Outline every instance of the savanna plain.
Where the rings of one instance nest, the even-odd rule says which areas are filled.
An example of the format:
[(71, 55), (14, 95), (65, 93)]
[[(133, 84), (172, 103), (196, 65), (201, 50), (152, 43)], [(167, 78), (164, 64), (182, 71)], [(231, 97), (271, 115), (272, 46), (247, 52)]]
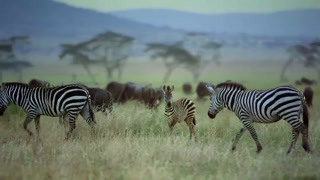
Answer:
[[(106, 116), (99, 112), (95, 112), (97, 135), (92, 137), (89, 127), (80, 116), (77, 121), (77, 127), (69, 141), (64, 140), (67, 129), (58, 123), (58, 118), (41, 116), (41, 124), (40, 141), (33, 137), (29, 137), (22, 127), (25, 114), (21, 109), (11, 105), (0, 119), (0, 179), (95, 179), (200, 179), (320, 179), (320, 123), (319, 100), (320, 90), (319, 85), (312, 86), (315, 93), (314, 106), (309, 109), (310, 114), (309, 133), (312, 151), (309, 155), (302, 150), (300, 136), (294, 152), (289, 155), (285, 154), (291, 142), (291, 126), (283, 121), (270, 124), (254, 124), (263, 148), (261, 154), (256, 154), (256, 146), (249, 133), (245, 133), (239, 142), (236, 150), (232, 153), (231, 148), (232, 140), (243, 125), (233, 113), (227, 110), (220, 112), (215, 119), (209, 119), (207, 113), (209, 106), (209, 100), (198, 100), (194, 90), (197, 84), (189, 73), (182, 68), (176, 70), (171, 77), (167, 85), (174, 85), (173, 100), (186, 97), (194, 101), (196, 105), (196, 124), (197, 143), (193, 140), (189, 141), (189, 131), (185, 123), (177, 124), (171, 137), (164, 113), (164, 104), (160, 105), (157, 110), (152, 110), (137, 102), (131, 102), (121, 105), (115, 105), (113, 113)], [(284, 61), (245, 61), (243, 62), (225, 62), (218, 66), (211, 64), (204, 69), (200, 79), (215, 84), (228, 80), (237, 81), (244, 84), (248, 89), (265, 89), (283, 85), (294, 85), (293, 81), (304, 76), (316, 79), (316, 74), (310, 70), (294, 66), (289, 69), (286, 74), (290, 82), (280, 84), (279, 77)], [(25, 71), (23, 79), (26, 83), (33, 78), (46, 80), (55, 85), (71, 83), (71, 74), (76, 72), (78, 81), (89, 86), (105, 87), (107, 83), (104, 70), (97, 66), (91, 67), (98, 82), (97, 86), (91, 83), (89, 78), (80, 66), (41, 63)], [(151, 83), (153, 87), (161, 87), (165, 70), (164, 66), (159, 62), (127, 62), (121, 82), (130, 81), (146, 85)], [(193, 86), (193, 95), (184, 95), (181, 87), (184, 82), (190, 82)], [(3, 81), (16, 81), (17, 76), (9, 72), (3, 75)], [(29, 126), (35, 133), (33, 121)], [(303, 92), (304, 86), (295, 86)]]

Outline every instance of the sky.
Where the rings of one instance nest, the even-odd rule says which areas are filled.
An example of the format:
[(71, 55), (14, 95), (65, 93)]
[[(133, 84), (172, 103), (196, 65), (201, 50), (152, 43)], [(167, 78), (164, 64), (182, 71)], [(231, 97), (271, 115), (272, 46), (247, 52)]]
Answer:
[(262, 13), (266, 13), (289, 10), (298, 9), (302, 9), (315, 8), (320, 9), (320, 0), (53, 0), (55, 1), (62, 2), (73, 6), (97, 10), (98, 11), (108, 12), (113, 11), (135, 9), (144, 9), (148, 8), (161, 9), (169, 9), (192, 12), (209, 14), (216, 13), (228, 13), (241, 12)]

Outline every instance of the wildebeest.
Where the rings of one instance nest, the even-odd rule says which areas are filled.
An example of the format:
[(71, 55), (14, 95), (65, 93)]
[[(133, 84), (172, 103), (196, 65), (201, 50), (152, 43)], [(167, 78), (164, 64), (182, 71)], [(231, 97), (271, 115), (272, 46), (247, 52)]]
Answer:
[(88, 90), (91, 97), (91, 100), (93, 107), (96, 111), (100, 111), (105, 112), (107, 108), (109, 111), (109, 113), (111, 113), (113, 109), (113, 100), (112, 96), (110, 92), (104, 89), (98, 88), (94, 88), (86, 87)]
[(184, 93), (187, 94), (191, 94), (192, 92), (192, 85), (189, 83), (184, 83), (182, 87)]
[(301, 81), (302, 84), (310, 86), (311, 85), (316, 84), (316, 81), (314, 80), (309, 79), (304, 77), (303, 78), (302, 76)]
[(150, 87), (147, 86), (143, 88), (142, 93), (141, 100), (146, 106), (150, 108), (155, 109), (160, 105), (162, 101), (164, 96), (163, 92), (161, 88), (155, 88), (157, 89)]
[(307, 104), (309, 108), (310, 107), (314, 104), (312, 102), (313, 100), (313, 95), (314, 93), (311, 87), (306, 87), (303, 93), (304, 96)]
[(112, 95), (115, 103), (124, 103), (128, 101), (134, 101), (134, 100), (142, 103), (146, 105), (147, 107), (152, 108), (157, 108), (161, 102), (163, 98), (163, 93), (161, 89), (155, 89), (153, 88), (149, 85), (143, 86), (145, 85), (137, 84), (132, 82), (128, 82), (124, 84), (122, 83), (114, 82), (110, 82), (107, 86), (106, 88)]
[(111, 93), (113, 98), (113, 102), (118, 103), (123, 103), (127, 100), (123, 97), (123, 93), (124, 91), (126, 86), (125, 84), (113, 81), (109, 83), (108, 83), (106, 87), (106, 90), (110, 92)]
[(196, 92), (198, 96), (198, 99), (202, 99), (206, 96), (210, 96), (210, 92), (208, 91), (207, 86), (208, 85), (212, 87), (214, 87), (212, 84), (204, 82), (199, 82), (199, 83), (196, 89)]
[(31, 87), (49, 87), (50, 86), (49, 82), (36, 79), (33, 79), (29, 81), (28, 85)]

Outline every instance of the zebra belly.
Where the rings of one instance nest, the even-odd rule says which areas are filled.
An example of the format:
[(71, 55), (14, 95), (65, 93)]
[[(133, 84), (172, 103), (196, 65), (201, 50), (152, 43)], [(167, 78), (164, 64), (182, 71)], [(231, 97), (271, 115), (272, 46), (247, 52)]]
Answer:
[(257, 117), (253, 118), (253, 122), (262, 123), (273, 123), (278, 121), (282, 118), (280, 116), (276, 115), (263, 119)]

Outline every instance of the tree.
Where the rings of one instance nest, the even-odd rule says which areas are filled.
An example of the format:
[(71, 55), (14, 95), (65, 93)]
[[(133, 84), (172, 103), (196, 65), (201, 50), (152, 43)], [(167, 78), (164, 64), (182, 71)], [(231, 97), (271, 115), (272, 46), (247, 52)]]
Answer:
[(302, 63), (305, 67), (314, 69), (318, 75), (319, 80), (320, 78), (320, 42), (313, 42), (306, 46), (304, 45), (298, 45), (292, 46), (287, 49), (287, 51), (289, 54), (289, 58), (287, 62), (285, 64), (281, 71), (280, 77), (280, 81), (285, 82), (289, 80), (285, 77), (285, 73), (288, 68), (292, 63), (297, 62)]
[(31, 63), (25, 60), (21, 60), (21, 59), (25, 59), (25, 57), (17, 56), (17, 54), (26, 52), (26, 48), (30, 43), (30, 41), (28, 36), (12, 36), (11, 38), (5, 39), (0, 40), (0, 81), (2, 82), (3, 77), (2, 76), (2, 72), (6, 70), (11, 70), (17, 73), (18, 75), (18, 79), (21, 83), (22, 79), (22, 75), (23, 69), (28, 68), (33, 66)]
[(121, 77), (124, 65), (131, 52), (131, 49), (133, 44), (134, 38), (117, 33), (109, 31), (105, 33), (99, 34), (91, 39), (89, 40), (75, 45), (67, 44), (62, 45), (63, 49), (64, 49), (60, 55), (60, 58), (62, 58), (67, 54), (73, 55), (73, 61), (82, 65), (90, 76), (94, 82), (94, 78), (89, 68), (89, 65), (94, 64), (99, 64), (103, 66), (106, 71), (107, 79), (112, 77), (114, 70), (118, 70), (118, 79), (122, 78)]
[(210, 41), (208, 35), (204, 33), (197, 33), (191, 32), (193, 33), (188, 33), (180, 43), (183, 47), (189, 51), (192, 55), (198, 57), (200, 60), (201, 64), (201, 68), (208, 65), (209, 63), (213, 62), (217, 65), (220, 65), (220, 50), (222, 46), (222, 44), (214, 41)]
[(163, 82), (167, 82), (173, 71), (174, 70), (178, 67), (184, 65), (184, 67), (192, 73), (195, 80), (199, 77), (199, 59), (190, 54), (189, 52), (178, 44), (169, 45), (158, 43), (150, 43), (152, 44), (147, 44), (146, 52), (152, 51), (153, 53), (151, 56), (152, 59), (160, 58), (163, 60), (167, 70), (164, 77)]
[(88, 74), (92, 81), (96, 84), (96, 81), (89, 67), (89, 65), (93, 64), (95, 62), (91, 60), (90, 60), (88, 56), (82, 53), (80, 49), (85, 48), (85, 45), (81, 43), (79, 44), (74, 44), (76, 45), (68, 44), (61, 44), (61, 46), (63, 49), (63, 50), (59, 56), (60, 59), (62, 59), (67, 55), (71, 55), (72, 57), (73, 64), (78, 64), (82, 65), (82, 66)]
[(220, 57), (220, 49), (222, 46), (222, 44), (213, 41), (209, 41), (207, 34), (201, 33), (189, 33), (181, 40), (172, 45), (168, 45), (160, 43), (153, 43), (147, 44), (146, 52), (152, 51), (151, 59), (160, 58), (164, 61), (167, 71), (164, 78), (164, 82), (168, 80), (173, 70), (180, 66), (184, 65), (185, 68), (192, 73), (194, 80), (197, 81), (202, 72), (202, 69), (210, 64), (208, 63), (215, 62), (218, 66), (220, 63), (219, 59)]
[(134, 40), (134, 38), (129, 36), (124, 35), (110, 31), (108, 31), (108, 32), (100, 34), (97, 36), (93, 38), (94, 44), (92, 49), (90, 49), (94, 52), (95, 58), (95, 59), (101, 62), (105, 69), (107, 74), (107, 78), (112, 78), (114, 70), (118, 70), (118, 79), (121, 79), (124, 65), (125, 65), (126, 61), (130, 55)]

